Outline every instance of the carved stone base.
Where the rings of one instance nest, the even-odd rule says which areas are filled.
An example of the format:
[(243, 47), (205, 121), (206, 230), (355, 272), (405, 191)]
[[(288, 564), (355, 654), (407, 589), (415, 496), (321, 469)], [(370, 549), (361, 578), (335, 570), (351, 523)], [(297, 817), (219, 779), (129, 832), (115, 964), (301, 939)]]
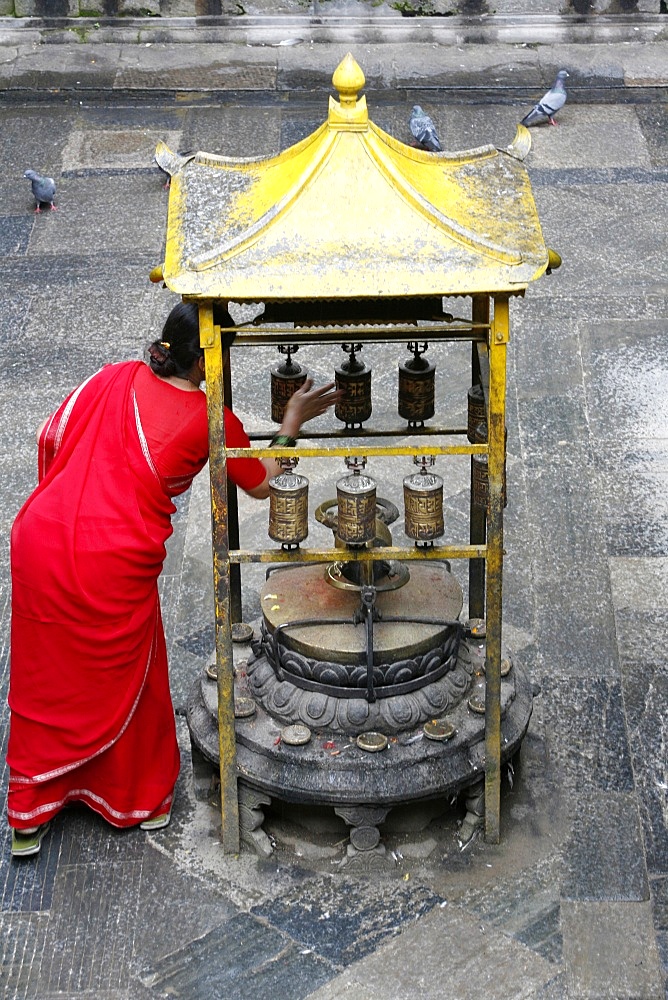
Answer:
[(485, 798), (485, 781), (483, 777), (467, 788), (464, 793), (464, 800), (467, 811), (459, 831), (458, 839), (463, 850), (484, 826)]
[[(352, 828), (343, 865), (359, 871), (386, 868), (395, 861), (386, 855), (378, 828), (394, 805), (445, 800), (462, 793), (466, 796), (466, 815), (459, 834), (464, 847), (480, 831), (484, 820), (484, 716), (469, 710), (466, 701), (460, 701), (441, 721), (448, 722), (456, 732), (446, 741), (430, 740), (419, 722), (412, 730), (397, 733), (382, 752), (371, 753), (358, 746), (353, 736), (324, 726), (311, 726), (310, 740), (296, 746), (281, 738), (283, 722), (269, 715), (260, 703), (252, 716), (236, 718), (237, 763), (239, 768), (243, 840), (264, 857), (271, 855), (272, 842), (262, 829), (264, 807), (274, 800), (286, 803), (331, 807)], [(501, 764), (511, 761), (519, 750), (532, 714), (532, 683), (517, 664), (501, 681)], [(194, 683), (188, 699), (187, 718), (194, 748), (217, 768), (219, 761), (216, 683), (203, 671)], [(463, 641), (459, 650), (465, 674), (476, 673), (473, 655), (482, 658), (482, 651)], [(250, 697), (238, 677), (239, 696)]]
[(345, 869), (354, 874), (358, 873), (363, 874), (381, 870), (386, 871), (388, 867), (392, 868), (397, 864), (392, 855), (387, 854), (385, 846), (381, 844), (372, 851), (359, 851), (348, 843), (344, 858), (340, 861), (339, 869)]
[(271, 797), (251, 787), (239, 780), (238, 789), (240, 836), (243, 842), (250, 846), (262, 857), (270, 857), (273, 852), (273, 843), (262, 828), (264, 820), (264, 813), (261, 807), (271, 805)]
[(334, 812), (350, 826), (350, 842), (347, 846), (345, 856), (340, 866), (362, 871), (370, 871), (393, 866), (397, 863), (392, 856), (387, 854), (385, 846), (381, 842), (381, 835), (378, 827), (386, 818), (390, 810), (385, 808), (378, 808), (360, 805), (345, 807), (335, 807)]

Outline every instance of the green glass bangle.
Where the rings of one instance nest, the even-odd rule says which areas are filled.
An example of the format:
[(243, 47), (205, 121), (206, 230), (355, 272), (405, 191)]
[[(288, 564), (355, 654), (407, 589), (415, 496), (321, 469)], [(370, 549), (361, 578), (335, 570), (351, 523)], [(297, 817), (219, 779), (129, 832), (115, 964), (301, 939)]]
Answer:
[(288, 435), (282, 434), (277, 434), (272, 438), (269, 446), (272, 447), (276, 446), (281, 447), (296, 447), (296, 439)]

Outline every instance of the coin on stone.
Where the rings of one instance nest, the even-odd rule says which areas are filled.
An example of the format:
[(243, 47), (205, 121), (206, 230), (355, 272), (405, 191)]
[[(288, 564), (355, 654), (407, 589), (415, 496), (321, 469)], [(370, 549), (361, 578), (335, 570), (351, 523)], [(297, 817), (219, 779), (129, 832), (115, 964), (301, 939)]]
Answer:
[(456, 729), (451, 723), (446, 720), (432, 720), (424, 724), (423, 729), (424, 735), (429, 739), (436, 741), (445, 741), (453, 737), (456, 733)]
[(231, 632), (232, 642), (241, 643), (249, 642), (253, 636), (253, 629), (250, 625), (243, 623), (233, 623), (231, 627)]
[(477, 639), (482, 639), (486, 638), (486, 623), (485, 619), (473, 618), (475, 619), (469, 619), (467, 623), (468, 628), (472, 636)]
[(234, 704), (234, 714), (235, 718), (246, 718), (252, 716), (256, 711), (256, 704), (252, 698), (244, 696), (235, 697)]
[(311, 731), (306, 725), (295, 724), (284, 727), (281, 731), (281, 741), (286, 744), (296, 746), (303, 745), (309, 742), (311, 738)]
[(217, 665), (215, 661), (214, 662), (206, 666), (206, 673), (208, 677), (212, 680), (217, 680)]
[(478, 694), (472, 694), (468, 700), (468, 706), (470, 710), (476, 714), (485, 714), (485, 699), (484, 695)]
[(376, 752), (384, 750), (388, 745), (388, 740), (386, 736), (380, 733), (374, 732), (367, 732), (359, 735), (356, 740), (357, 745), (359, 748), (368, 752)]

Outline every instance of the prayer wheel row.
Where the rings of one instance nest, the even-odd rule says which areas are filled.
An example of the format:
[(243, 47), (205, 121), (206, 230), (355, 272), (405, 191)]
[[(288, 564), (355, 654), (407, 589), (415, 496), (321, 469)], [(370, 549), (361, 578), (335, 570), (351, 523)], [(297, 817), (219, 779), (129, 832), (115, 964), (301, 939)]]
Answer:
[[(443, 496), (443, 479), (427, 467), (434, 464), (434, 456), (416, 456), (415, 461), (421, 469), (403, 479), (405, 534), (419, 545), (428, 545), (444, 534)], [(360, 472), (367, 460), (362, 459), (358, 465), (355, 460), (346, 460), (353, 473), (337, 481), (337, 539), (347, 546), (358, 547), (374, 542), (376, 530), (376, 488), (374, 480)], [(269, 537), (285, 548), (297, 547), (308, 535), (308, 480), (289, 467), (269, 481), (270, 498)], [(484, 394), (481, 386), (472, 386), (468, 392), (467, 435), (470, 443), (484, 443), (488, 440)], [(357, 398), (359, 407), (363, 407), (367, 383), (370, 387), (370, 371), (355, 359), (355, 354), (361, 345), (343, 345), (351, 357), (337, 372), (349, 387), (355, 387), (351, 398)], [(272, 372), (272, 416), (275, 420), (274, 401), (283, 400), (283, 404), (307, 376), (303, 371), (296, 372), (288, 351), (287, 361)], [(471, 470), (472, 503), (486, 510), (489, 505), (488, 455), (472, 455)], [(435, 369), (421, 356), (418, 345), (409, 345), (415, 348), (415, 357), (402, 366), (404, 382), (400, 381), (400, 404), (402, 387), (413, 386), (404, 399), (416, 400), (420, 394), (414, 388), (422, 383), (422, 377)], [(428, 401), (433, 416), (433, 393), (423, 392), (422, 399)], [(347, 415), (361, 418), (366, 409), (347, 410)], [(506, 506), (505, 469), (504, 465), (503, 501)], [(274, 397), (274, 384), (280, 388)], [(407, 403), (402, 416), (409, 412)]]
[[(296, 546), (308, 536), (308, 479), (289, 470), (271, 478), (269, 482), (270, 500), (269, 537), (278, 542), (285, 548)], [(362, 546), (374, 540), (376, 529), (376, 484), (370, 477), (355, 473), (337, 481), (337, 538), (346, 545)]]
[[(377, 501), (375, 481), (369, 477), (356, 472), (339, 480), (336, 485), (337, 503), (336, 537), (346, 546), (361, 547), (373, 542), (376, 536)], [(281, 473), (269, 480), (270, 502), (268, 536), (288, 549), (299, 545), (308, 535), (308, 479), (290, 470)], [(444, 534), (443, 497), (443, 479), (427, 469), (423, 463), (421, 470), (405, 478), (403, 482), (405, 513), (405, 534), (418, 545), (431, 543)]]
[[(399, 365), (398, 410), (399, 416), (408, 421), (409, 427), (420, 427), (435, 414), (435, 366), (423, 357), (427, 344), (410, 343), (408, 347), (415, 354), (410, 360)], [(362, 344), (343, 344), (341, 348), (349, 354), (348, 360), (335, 369), (335, 388), (343, 394), (335, 406), (335, 417), (344, 423), (347, 429), (357, 429), (370, 418), (372, 411), (371, 382), (371, 368), (358, 358), (358, 352), (362, 349)], [(298, 348), (282, 346), (278, 349), (287, 354), (287, 360), (271, 369), (271, 415), (274, 422), (280, 424), (283, 419), (285, 407), (294, 392), (307, 380), (307, 370), (292, 360), (291, 354)]]

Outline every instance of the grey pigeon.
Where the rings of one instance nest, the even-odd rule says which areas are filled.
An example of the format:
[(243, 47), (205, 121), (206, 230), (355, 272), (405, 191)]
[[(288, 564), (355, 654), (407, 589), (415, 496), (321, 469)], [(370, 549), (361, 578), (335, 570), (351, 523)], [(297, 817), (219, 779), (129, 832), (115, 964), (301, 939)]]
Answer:
[(412, 108), (412, 110), (409, 121), (410, 130), (416, 141), (417, 145), (426, 150), (436, 152), (442, 151), (442, 147), (432, 120), (423, 110), (418, 104)]
[(49, 204), (52, 211), (57, 209), (53, 202), (56, 191), (56, 186), (53, 178), (41, 176), (36, 172), (30, 169), (25, 171), (24, 177), (31, 181), (32, 192), (36, 202), (35, 213), (41, 212), (41, 204)]
[(559, 70), (554, 85), (520, 122), (520, 124), (527, 127), (547, 121), (552, 125), (558, 124), (554, 119), (554, 114), (562, 108), (566, 102), (567, 97), (564, 80), (570, 75), (564, 70)]

